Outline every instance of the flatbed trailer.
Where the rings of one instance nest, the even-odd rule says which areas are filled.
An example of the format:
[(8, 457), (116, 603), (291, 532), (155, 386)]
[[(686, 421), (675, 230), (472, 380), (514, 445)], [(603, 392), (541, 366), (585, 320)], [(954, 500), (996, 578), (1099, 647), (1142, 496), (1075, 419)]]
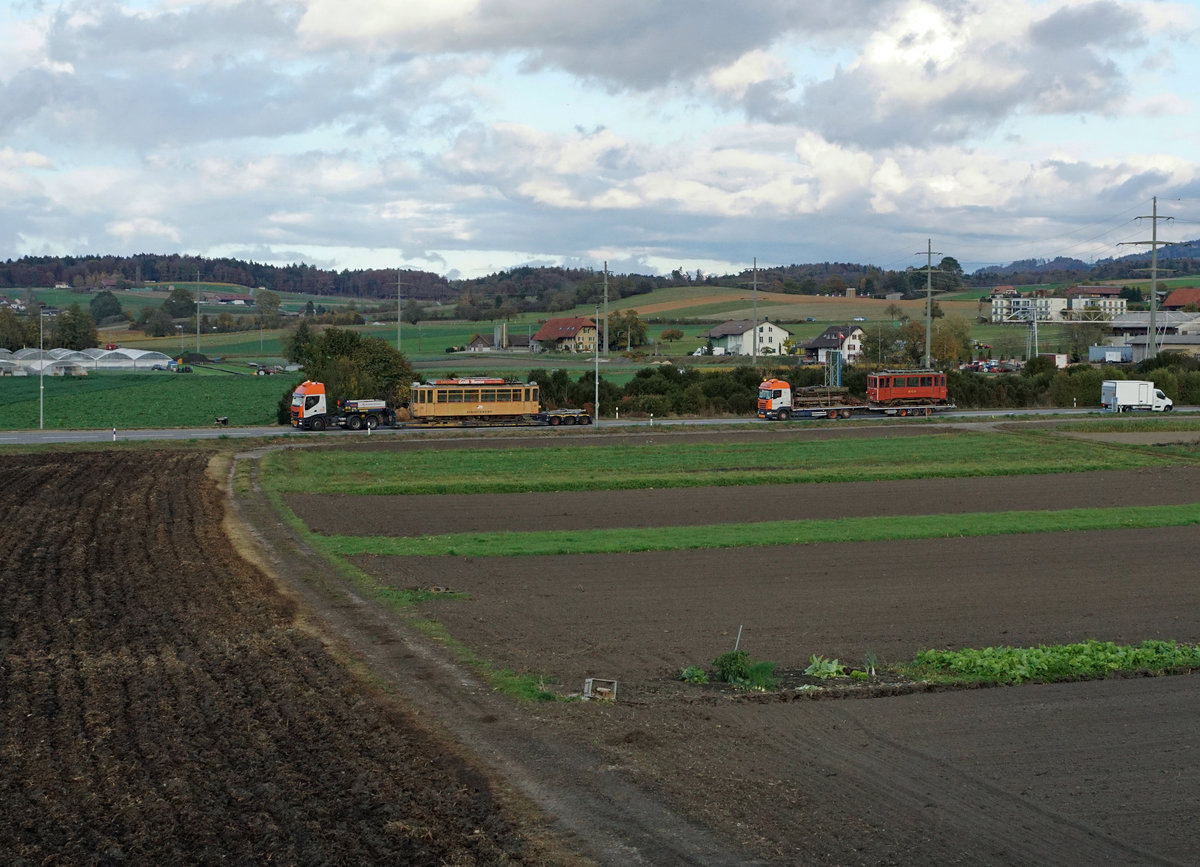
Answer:
[(955, 408), (948, 398), (945, 374), (939, 371), (927, 370), (873, 371), (868, 377), (867, 400), (850, 395), (848, 388), (828, 385), (792, 388), (788, 382), (780, 379), (767, 379), (760, 384), (757, 405), (757, 418), (771, 420), (786, 420), (792, 418), (810, 418), (847, 419), (855, 416), (878, 415), (901, 417), (927, 417), (936, 412)]
[(956, 408), (951, 404), (918, 404), (902, 406), (876, 406), (868, 404), (849, 404), (845, 405), (831, 405), (823, 407), (794, 407), (790, 409), (785, 408), (771, 412), (761, 410), (758, 414), (759, 419), (782, 420), (808, 418), (846, 419), (854, 417), (877, 416), (910, 417), (928, 417), (937, 412)]

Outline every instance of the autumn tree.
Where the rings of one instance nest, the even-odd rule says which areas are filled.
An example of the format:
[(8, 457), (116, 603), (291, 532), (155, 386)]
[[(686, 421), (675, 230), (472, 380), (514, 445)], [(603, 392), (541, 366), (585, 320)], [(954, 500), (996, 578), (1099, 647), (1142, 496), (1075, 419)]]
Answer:
[(265, 289), (258, 289), (255, 295), (255, 306), (265, 322), (273, 324), (277, 321), (281, 306), (281, 297), (275, 292)]
[(194, 314), (196, 303), (196, 298), (191, 291), (183, 287), (175, 287), (163, 302), (162, 309), (173, 318), (184, 318)]
[(165, 337), (178, 333), (173, 319), (165, 310), (147, 308), (148, 313), (142, 322), (142, 328), (148, 337)]
[(89, 312), (96, 323), (102, 323), (123, 318), (123, 312), (119, 301), (111, 291), (105, 290), (94, 294), (89, 303)]
[(647, 328), (635, 309), (617, 311), (609, 317), (609, 346), (619, 348), (623, 346), (628, 348), (645, 345), (647, 337)]
[(284, 342), (287, 360), (302, 365), (306, 378), (324, 383), (329, 394), (336, 398), (378, 397), (398, 404), (407, 399), (409, 387), (413, 378), (413, 370), (406, 357), (381, 338), (365, 337), (357, 332), (338, 328), (328, 328), (317, 335), (304, 321)]
[(0, 307), (0, 348), (16, 351), (27, 346), (36, 345), (38, 339), (36, 318), (21, 319), (10, 307)]
[(98, 335), (95, 323), (90, 314), (82, 310), (78, 303), (74, 303), (55, 317), (51, 326), (49, 340), (55, 346), (67, 349), (80, 350), (96, 346), (98, 342)]

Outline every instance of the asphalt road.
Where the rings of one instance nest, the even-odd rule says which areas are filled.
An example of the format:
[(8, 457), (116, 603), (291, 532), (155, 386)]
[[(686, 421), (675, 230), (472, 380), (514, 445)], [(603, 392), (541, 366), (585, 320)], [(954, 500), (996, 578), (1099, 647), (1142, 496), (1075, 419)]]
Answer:
[[(180, 441), (231, 438), (295, 437), (309, 439), (316, 437), (422, 435), (446, 428), (425, 429), (416, 427), (378, 428), (373, 433), (336, 430), (322, 432), (299, 432), (283, 426), (243, 427), (212, 426), (199, 428), (161, 429), (37, 430), (0, 432), (0, 445), (27, 445), (69, 443), (93, 443), (123, 441)], [(958, 419), (1029, 418), (1096, 413), (1098, 409), (1092, 407), (1075, 409), (1053, 408), (1049, 409), (977, 410), (938, 413), (936, 417)], [(667, 424), (692, 426), (746, 424), (803, 424), (806, 420), (800, 419), (784, 422), (761, 422), (747, 418), (726, 418), (722, 419), (621, 420), (603, 420), (597, 427), (641, 428)], [(1174, 412), (1188, 414), (1200, 412), (1200, 407), (1177, 407)]]

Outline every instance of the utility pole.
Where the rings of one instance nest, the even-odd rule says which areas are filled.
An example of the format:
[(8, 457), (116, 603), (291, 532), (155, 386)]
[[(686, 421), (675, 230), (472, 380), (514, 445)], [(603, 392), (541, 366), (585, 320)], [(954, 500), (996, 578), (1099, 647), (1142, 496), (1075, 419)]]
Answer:
[(44, 429), (44, 378), (45, 362), (44, 339), (44, 310), (39, 302), (39, 414), (39, 430)]
[(197, 268), (196, 277), (196, 351), (199, 356), (200, 353), (200, 303), (201, 297), (199, 277), (200, 272)]
[(1160, 242), (1157, 238), (1157, 224), (1159, 220), (1171, 220), (1173, 217), (1158, 217), (1157, 212), (1157, 196), (1152, 198), (1152, 214), (1148, 216), (1140, 216), (1135, 219), (1152, 219), (1152, 236), (1150, 241), (1122, 242), (1118, 245), (1144, 245), (1149, 244), (1151, 248), (1151, 277), (1150, 312), (1147, 335), (1146, 359), (1152, 358), (1157, 356), (1157, 335), (1156, 318), (1158, 266), (1157, 261), (1157, 249), (1159, 245), (1166, 246), (1172, 245), (1176, 242)]
[(753, 292), (753, 309), (752, 332), (752, 364), (757, 365), (757, 348), (759, 340), (758, 333), (757, 291), (759, 282), (757, 278), (757, 260), (755, 256), (753, 259), (753, 279), (749, 281), (752, 286)]
[(402, 335), (401, 331), (402, 313), (401, 307), (402, 303), (402, 291), (401, 287), (407, 285), (413, 284), (400, 282), (401, 274), (400, 269), (397, 269), (397, 342), (397, 352), (402, 351)]
[[(604, 261), (603, 284), (604, 324), (603, 345), (605, 358), (609, 357), (609, 313), (608, 290), (608, 277), (607, 260)], [(599, 336), (599, 330), (596, 335)]]
[[(593, 406), (594, 420), (595, 424), (599, 424), (600, 413), (599, 402), (599, 329), (597, 324), (596, 334), (597, 338), (594, 348), (594, 402)], [(599, 319), (599, 304), (596, 307), (596, 318)], [(606, 262), (605, 267), (607, 273)]]
[[(931, 249), (931, 239), (927, 239), (927, 250), (925, 254), (927, 258), (927, 265), (925, 269), (927, 280), (926, 315), (924, 365), (926, 369), (931, 368), (931, 343), (932, 321), (932, 285), (931, 276), (934, 270), (932, 266), (932, 256), (936, 252)], [(939, 251), (936, 255), (942, 255)], [(913, 255), (920, 255), (919, 252)]]

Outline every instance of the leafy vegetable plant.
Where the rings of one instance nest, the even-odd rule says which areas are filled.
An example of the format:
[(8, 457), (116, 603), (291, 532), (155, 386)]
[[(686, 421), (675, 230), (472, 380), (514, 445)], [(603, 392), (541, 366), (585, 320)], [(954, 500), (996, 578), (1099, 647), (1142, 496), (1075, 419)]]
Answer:
[(845, 675), (845, 667), (836, 659), (831, 660), (819, 655), (813, 654), (810, 659), (810, 663), (803, 673), (813, 676), (824, 679)]

